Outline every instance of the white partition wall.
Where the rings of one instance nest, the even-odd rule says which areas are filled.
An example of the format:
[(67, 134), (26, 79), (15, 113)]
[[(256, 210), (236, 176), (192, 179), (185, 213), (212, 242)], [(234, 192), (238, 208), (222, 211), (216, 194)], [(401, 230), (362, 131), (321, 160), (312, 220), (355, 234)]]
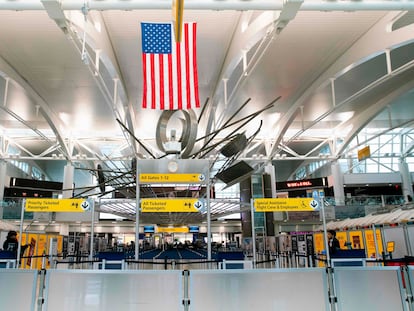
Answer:
[(407, 255), (414, 256), (414, 226), (412, 225), (408, 225), (407, 224), (408, 245)]
[(175, 311), (182, 310), (182, 271), (113, 271), (103, 270), (99, 271), (75, 270), (49, 270), (46, 275), (45, 301), (44, 310), (55, 311), (135, 311), (162, 310)]
[(353, 311), (357, 310), (370, 311), (395, 311), (406, 310), (405, 300), (402, 283), (400, 267), (338, 267), (334, 269), (334, 282), (337, 300), (338, 311)]
[(316, 311), (329, 310), (326, 283), (327, 285), (325, 269), (305, 269), (239, 270), (190, 271), (190, 289), (189, 294), (191, 311), (227, 311), (231, 310), (244, 311), (274, 311), (278, 310), (289, 311), (297, 310)]
[(408, 254), (408, 251), (405, 239), (404, 230), (403, 232), (403, 227), (384, 227), (383, 230), (383, 237), (385, 244), (384, 243), (385, 246), (387, 242), (393, 241), (395, 243), (395, 247), (394, 251), (392, 255), (393, 258), (401, 258)]
[(11, 310), (28, 311), (35, 310), (35, 299), (37, 284), (37, 277), (38, 271), (26, 270), (4, 269), (6, 270), (0, 270), (0, 310)]

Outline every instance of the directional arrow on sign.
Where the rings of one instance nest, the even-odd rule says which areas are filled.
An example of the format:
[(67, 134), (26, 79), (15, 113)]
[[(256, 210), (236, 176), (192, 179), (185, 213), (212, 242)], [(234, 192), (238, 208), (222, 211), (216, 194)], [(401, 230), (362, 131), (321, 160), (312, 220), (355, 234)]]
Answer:
[(203, 203), (201, 201), (197, 201), (196, 203), (195, 201), (194, 207), (198, 209), (199, 210), (203, 207)]
[(81, 205), (82, 209), (86, 211), (90, 209), (90, 205), (88, 201), (86, 199)]
[(317, 201), (316, 200), (312, 200), (310, 203), (310, 206), (314, 209), (316, 209), (318, 206), (319, 205)]
[(201, 181), (205, 181), (205, 177), (204, 174), (200, 174), (199, 176), (199, 180)]

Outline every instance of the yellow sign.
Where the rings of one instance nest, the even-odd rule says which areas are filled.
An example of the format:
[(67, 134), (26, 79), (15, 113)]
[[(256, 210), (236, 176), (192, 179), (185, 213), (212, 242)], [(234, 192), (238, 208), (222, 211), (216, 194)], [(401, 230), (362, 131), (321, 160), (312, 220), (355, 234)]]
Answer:
[(205, 182), (205, 178), (204, 174), (195, 173), (185, 174), (164, 174), (156, 173), (154, 174), (141, 174), (139, 175), (139, 179), (140, 183), (186, 183), (184, 182), (193, 183), (201, 183)]
[(361, 161), (370, 157), (371, 155), (370, 150), (370, 146), (367, 146), (363, 148), (359, 150), (358, 151), (358, 160)]
[(260, 198), (254, 200), (254, 207), (256, 212), (272, 212), (293, 211), (314, 211), (319, 205), (317, 201), (312, 198)]
[[(375, 258), (376, 256), (376, 248), (374, 235), (373, 230), (365, 230), (366, 251), (367, 257), (371, 258)], [(383, 247), (381, 235), (381, 231), (378, 229), (376, 229), (376, 240), (379, 254), (382, 254), (383, 250)]]
[(26, 199), (25, 208), (25, 212), (84, 212), (90, 210), (90, 204), (88, 200), (82, 199), (65, 199), (43, 198), (32, 198)]
[(181, 198), (177, 199), (141, 199), (141, 211), (144, 212), (198, 212), (200, 208), (204, 206), (203, 202), (198, 199), (188, 198)]
[(189, 231), (188, 227), (176, 227), (172, 228), (166, 227), (158, 227), (157, 230), (158, 233), (162, 232), (165, 233), (188, 233)]
[(387, 251), (387, 252), (391, 253), (394, 252), (395, 242), (393, 241), (389, 241), (389, 243), (388, 241), (386, 245)]

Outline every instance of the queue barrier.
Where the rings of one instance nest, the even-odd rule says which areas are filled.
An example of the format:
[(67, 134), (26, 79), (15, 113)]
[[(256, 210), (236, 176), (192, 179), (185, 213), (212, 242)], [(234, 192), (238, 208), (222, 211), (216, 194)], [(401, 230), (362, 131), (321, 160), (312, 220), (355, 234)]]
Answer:
[(409, 311), (413, 311), (412, 287), (414, 276), (414, 267), (408, 267), (406, 278), (408, 286), (403, 286), (399, 267), (357, 267), (351, 266), (330, 268), (260, 269), (216, 270), (164, 270), (160, 271), (148, 270), (34, 270), (0, 269), (0, 301), (4, 310), (35, 311), (91, 311), (174, 310), (194, 311), (229, 310), (247, 311), (254, 310), (277, 310), (294, 311), (298, 310), (317, 311), (353, 311), (357, 310), (372, 311)]
[(15, 268), (16, 266), (16, 259), (0, 259), (0, 268), (4, 268), (8, 269)]
[(296, 269), (271, 269), (249, 270), (234, 270), (190, 271), (190, 290), (191, 310), (236, 310), (240, 311), (263, 310), (296, 310), (319, 311), (328, 310), (328, 298), (326, 285), (327, 283), (325, 269), (315, 268), (300, 268)]
[(219, 269), (253, 269), (253, 262), (250, 260), (225, 260), (225, 259), (221, 262), (219, 262)]
[(135, 310), (182, 310), (182, 271), (132, 271), (98, 270), (48, 270), (46, 274), (45, 301), (43, 310), (81, 311), (84, 310), (92, 311)]

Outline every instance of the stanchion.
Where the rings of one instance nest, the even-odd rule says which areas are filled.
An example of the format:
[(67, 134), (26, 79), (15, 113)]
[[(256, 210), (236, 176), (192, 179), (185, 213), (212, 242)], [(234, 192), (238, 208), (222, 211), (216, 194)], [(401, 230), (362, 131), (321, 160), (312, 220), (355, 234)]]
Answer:
[(182, 303), (184, 307), (184, 310), (187, 311), (189, 310), (190, 301), (189, 296), (189, 277), (190, 271), (188, 270), (183, 270), (182, 274), (183, 276), (183, 298)]
[(326, 268), (327, 273), (328, 283), (328, 296), (329, 300), (330, 308), (331, 311), (335, 311), (336, 309), (337, 297), (336, 297), (334, 289), (333, 274), (334, 273), (333, 268), (329, 267)]
[(406, 301), (408, 306), (408, 310), (410, 311), (414, 310), (414, 301), (413, 294), (411, 288), (411, 280), (409, 276), (408, 267), (409, 266), (405, 265), (401, 267), (401, 268), (403, 275), (405, 286)]
[(47, 270), (43, 269), (39, 271), (39, 287), (37, 303), (37, 310), (39, 311), (43, 310), (44, 298), (45, 279), (46, 275), (46, 271)]

